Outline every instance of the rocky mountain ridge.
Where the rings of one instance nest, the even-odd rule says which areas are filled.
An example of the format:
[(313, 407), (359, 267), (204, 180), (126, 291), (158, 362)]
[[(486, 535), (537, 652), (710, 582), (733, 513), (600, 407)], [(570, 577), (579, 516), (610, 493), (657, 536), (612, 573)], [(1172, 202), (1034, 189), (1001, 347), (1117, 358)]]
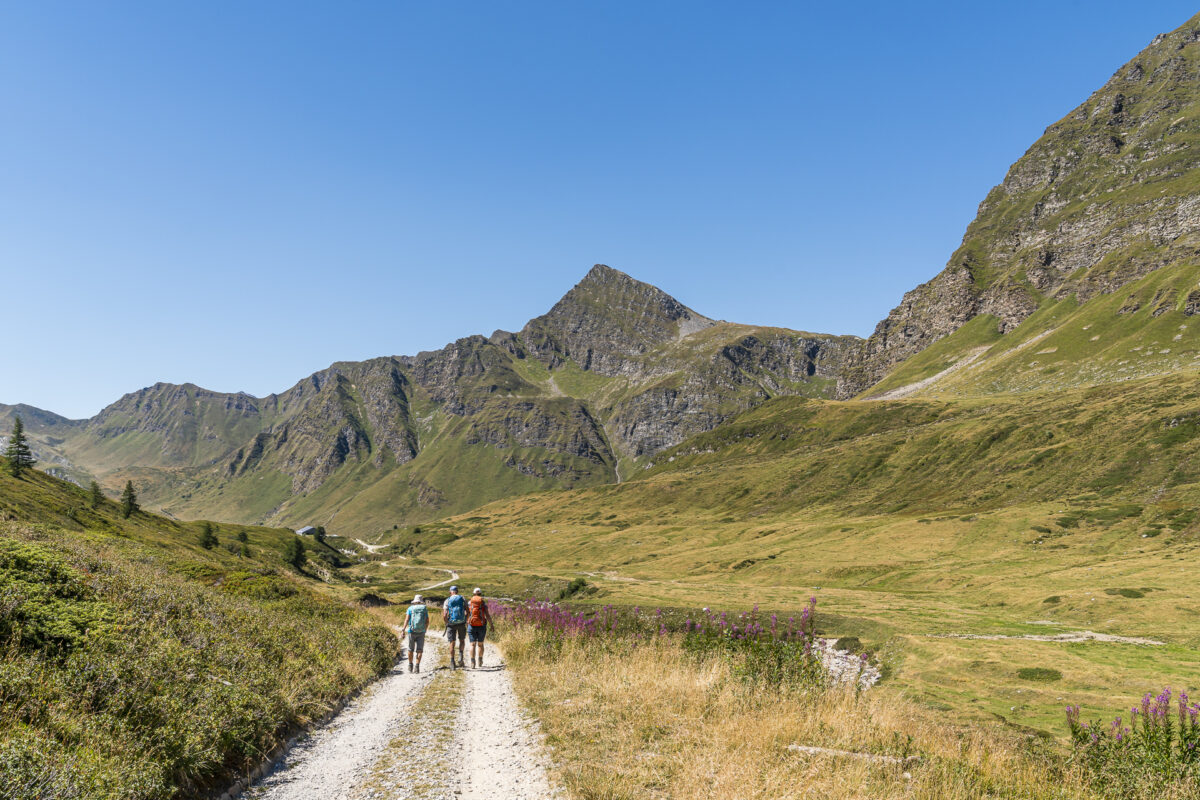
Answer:
[(988, 193), (958, 248), (940, 275), (910, 291), (867, 340), (849, 356), (836, 396), (850, 398), (879, 382), (891, 369), (980, 316), (992, 317), (998, 333), (1006, 335), (1046, 304), (1072, 298), (1081, 303), (1118, 291), (1156, 270), (1200, 258), (1200, 47), (1199, 14), (1173, 32), (1159, 36), (1076, 109), (1050, 127), (1009, 170), (1003, 182)]
[(597, 265), (546, 314), (530, 321), (521, 331), (464, 337), (437, 351), (332, 364), (283, 392), (263, 397), (209, 391), (193, 385), (158, 384), (126, 395), (89, 420), (54, 423), (68, 431), (58, 444), (59, 453), (80, 478), (96, 475), (112, 489), (129, 477), (144, 486), (145, 497), (179, 516), (202, 514), (240, 521), (310, 521), (354, 526), (409, 522), (459, 510), (517, 492), (617, 481), (622, 469), (776, 395), (829, 396), (853, 339), (714, 321), (692, 310), (660, 290), (604, 265)]

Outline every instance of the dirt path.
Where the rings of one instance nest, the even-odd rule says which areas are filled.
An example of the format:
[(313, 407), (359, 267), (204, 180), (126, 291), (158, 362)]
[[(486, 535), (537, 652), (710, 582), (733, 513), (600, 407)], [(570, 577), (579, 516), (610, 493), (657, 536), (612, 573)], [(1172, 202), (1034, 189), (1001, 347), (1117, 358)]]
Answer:
[(436, 568), (426, 568), (447, 573), (451, 576), (448, 579), (425, 586), (419, 587), (417, 591), (424, 591), (437, 588), (448, 585), (459, 579), (459, 574), (453, 570)]
[(294, 748), (272, 772), (242, 796), (258, 800), (501, 800), (553, 800), (558, 797), (546, 774), (547, 759), (535, 727), (520, 710), (498, 650), (489, 644), (486, 668), (447, 670), (446, 645), (438, 630), (428, 634), (422, 674), (408, 674), (406, 660), (330, 722)]
[(402, 735), (407, 722), (407, 709), (436, 674), (433, 670), (410, 675), (405, 661), (402, 669), (399, 665), (328, 723), (301, 742), (265, 777), (244, 796), (258, 800), (309, 800), (313, 798), (340, 800), (355, 797), (357, 788), (375, 761), (381, 757), (390, 743)]
[(521, 712), (498, 649), (489, 645), (484, 668), (466, 670), (466, 687), (460, 716), (471, 721), (470, 728), (462, 728), (462, 744), (465, 752), (463, 773), (465, 777), (461, 797), (465, 800), (542, 800), (556, 797), (546, 774), (548, 764), (533, 724)]

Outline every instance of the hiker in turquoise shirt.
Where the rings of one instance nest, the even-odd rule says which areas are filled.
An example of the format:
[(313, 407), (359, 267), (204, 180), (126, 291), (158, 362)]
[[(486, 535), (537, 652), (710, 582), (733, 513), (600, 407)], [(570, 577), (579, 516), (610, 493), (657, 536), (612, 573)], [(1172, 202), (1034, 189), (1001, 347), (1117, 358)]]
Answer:
[(421, 594), (416, 594), (406, 612), (406, 624), (405, 629), (408, 635), (408, 668), (410, 673), (415, 672), (419, 673), (426, 631), (428, 624), (428, 611)]
[[(444, 603), (442, 614), (445, 625), (446, 637), (450, 645), (450, 657), (452, 669), (463, 666), (466, 637), (466, 600), (459, 594), (457, 586), (450, 586), (450, 595)], [(458, 664), (455, 663), (455, 645), (456, 639), (458, 644)]]

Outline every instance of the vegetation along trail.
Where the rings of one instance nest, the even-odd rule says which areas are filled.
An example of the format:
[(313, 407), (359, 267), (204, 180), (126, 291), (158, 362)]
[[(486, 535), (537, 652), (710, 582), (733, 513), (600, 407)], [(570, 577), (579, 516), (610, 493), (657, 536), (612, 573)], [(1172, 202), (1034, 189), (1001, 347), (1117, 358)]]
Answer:
[(547, 760), (535, 729), (520, 712), (505, 665), (495, 646), (488, 648), (488, 666), (478, 669), (448, 670), (442, 637), (432, 629), (428, 638), (424, 673), (409, 674), (406, 659), (332, 720), (296, 745), (272, 772), (244, 795), (255, 800), (306, 800), (317, 797), (338, 800), (419, 798), (425, 800), (504, 797), (508, 800), (539, 800), (557, 797), (546, 773)]

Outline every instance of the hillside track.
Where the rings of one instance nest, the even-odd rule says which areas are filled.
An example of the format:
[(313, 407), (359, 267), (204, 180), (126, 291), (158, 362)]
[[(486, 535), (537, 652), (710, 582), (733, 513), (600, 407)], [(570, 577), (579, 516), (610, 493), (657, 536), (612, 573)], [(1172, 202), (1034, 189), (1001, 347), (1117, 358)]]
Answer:
[(489, 643), (486, 667), (448, 670), (445, 641), (438, 631), (428, 632), (423, 673), (408, 673), (406, 659), (342, 712), (292, 749), (267, 776), (242, 796), (256, 800), (439, 800), (452, 798), (522, 800), (552, 800), (559, 797), (547, 775), (548, 759), (541, 745), (536, 726), (521, 713), (500, 651)]

